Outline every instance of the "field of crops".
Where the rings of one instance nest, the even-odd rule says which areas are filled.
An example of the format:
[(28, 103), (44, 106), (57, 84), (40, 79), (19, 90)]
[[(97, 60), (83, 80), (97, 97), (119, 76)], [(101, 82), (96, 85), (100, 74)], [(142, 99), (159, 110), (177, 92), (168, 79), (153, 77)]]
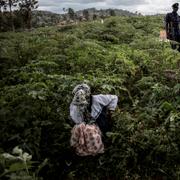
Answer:
[[(42, 179), (46, 180), (71, 179), (130, 179), (134, 180), (143, 179), (180, 179), (180, 77), (180, 53), (170, 48), (169, 42), (159, 41), (159, 32), (163, 25), (163, 16), (138, 16), (136, 17), (113, 17), (105, 19), (104, 24), (96, 21), (61, 27), (48, 27), (36, 29), (30, 32), (0, 33), (0, 153), (11, 153), (13, 148), (17, 146), (32, 155), (32, 160), (25, 163), (4, 159), (4, 156), (0, 157), (0, 179)], [(72, 91), (75, 85), (83, 82), (87, 83), (93, 88), (93, 94), (103, 93), (108, 94), (115, 94), (119, 97), (118, 107), (113, 116), (113, 126), (112, 131), (107, 133), (107, 141), (104, 154), (93, 157), (78, 157), (71, 149), (69, 141), (72, 126), (69, 117), (69, 106), (72, 99)]]

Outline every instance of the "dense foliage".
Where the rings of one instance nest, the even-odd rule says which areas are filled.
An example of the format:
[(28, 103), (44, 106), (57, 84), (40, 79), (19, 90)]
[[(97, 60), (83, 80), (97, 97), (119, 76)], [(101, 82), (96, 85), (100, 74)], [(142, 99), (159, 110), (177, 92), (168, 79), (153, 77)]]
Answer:
[[(180, 78), (180, 55), (177, 51), (171, 50), (169, 43), (159, 41), (159, 32), (163, 25), (163, 16), (144, 16), (140, 17), (115, 17), (107, 18), (103, 24), (96, 22), (82, 23), (76, 26), (38, 28), (32, 32), (16, 33), (0, 33), (0, 119), (1, 123), (0, 134), (0, 153), (9, 152), (17, 145), (33, 156), (33, 161), (41, 163), (47, 158), (48, 162), (41, 170), (38, 175), (46, 179), (60, 179), (64, 178), (77, 179), (153, 179), (157, 178), (176, 179), (180, 178)], [(93, 87), (94, 93), (109, 93), (118, 95), (119, 99), (118, 107), (113, 116), (113, 130), (107, 134), (105, 154), (94, 157), (77, 157), (69, 146), (70, 133), (72, 126), (69, 119), (69, 107), (72, 97), (71, 92), (75, 84), (85, 82)], [(5, 165), (1, 160), (0, 174), (4, 173)], [(28, 171), (36, 171), (33, 165)]]

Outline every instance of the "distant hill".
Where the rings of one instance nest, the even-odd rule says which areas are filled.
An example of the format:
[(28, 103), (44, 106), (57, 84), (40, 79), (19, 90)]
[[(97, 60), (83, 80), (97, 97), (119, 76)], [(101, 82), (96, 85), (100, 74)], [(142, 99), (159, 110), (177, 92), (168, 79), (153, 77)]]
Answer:
[[(120, 9), (102, 9), (98, 10), (95, 8), (90, 8), (88, 9), (84, 9), (87, 10), (89, 12), (90, 16), (93, 16), (95, 14), (100, 17), (101, 16), (106, 16), (104, 17), (110, 16), (110, 12), (113, 10), (114, 11), (116, 16), (134, 16), (138, 14), (134, 13), (124, 10)], [(79, 10), (81, 11), (77, 11), (76, 14), (78, 15), (82, 15), (84, 10)]]
[(45, 26), (49, 26), (57, 24), (57, 23), (63, 19), (63, 16), (61, 14), (57, 14), (49, 11), (42, 11), (36, 10), (32, 12), (32, 23), (33, 27)]
[[(59, 14), (48, 11), (42, 11), (36, 10), (34, 11), (33, 12), (33, 17), (32, 21), (33, 27), (46, 26), (56, 25), (57, 24), (63, 21), (67, 21), (69, 20), (69, 16), (67, 13), (63, 14)], [(103, 17), (107, 17), (111, 15), (112, 11), (113, 11), (114, 15), (119, 16), (136, 16), (137, 14), (138, 13), (133, 13), (125, 10), (117, 9), (104, 9), (98, 10), (95, 8), (88, 8), (90, 9), (85, 9), (89, 14), (89, 18), (92, 19), (95, 14), (97, 18)], [(75, 11), (77, 19), (83, 16), (83, 11), (85, 10)]]

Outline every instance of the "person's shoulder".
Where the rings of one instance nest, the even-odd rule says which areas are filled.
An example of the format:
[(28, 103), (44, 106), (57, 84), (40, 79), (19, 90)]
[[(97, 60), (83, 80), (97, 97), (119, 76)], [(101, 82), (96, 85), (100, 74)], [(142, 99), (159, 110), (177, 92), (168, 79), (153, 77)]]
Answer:
[(96, 95), (92, 95), (93, 100), (98, 100), (101, 96), (102, 98), (102, 94), (98, 94)]
[(96, 95), (92, 95), (93, 98), (96, 99), (108, 96), (105, 94), (98, 94)]
[(168, 17), (172, 16), (172, 12), (170, 12), (166, 14), (166, 17)]
[(92, 97), (94, 100), (98, 100), (104, 97), (106, 95), (102, 94), (95, 94), (97, 95), (92, 95)]
[(93, 101), (103, 101), (110, 100), (118, 97), (116, 95), (106, 94), (98, 94), (96, 95), (92, 95)]
[(92, 97), (98, 97), (104, 94), (95, 94), (97, 95), (92, 95)]
[(165, 16), (166, 21), (171, 19), (172, 15), (172, 11), (171, 13), (167, 13)]

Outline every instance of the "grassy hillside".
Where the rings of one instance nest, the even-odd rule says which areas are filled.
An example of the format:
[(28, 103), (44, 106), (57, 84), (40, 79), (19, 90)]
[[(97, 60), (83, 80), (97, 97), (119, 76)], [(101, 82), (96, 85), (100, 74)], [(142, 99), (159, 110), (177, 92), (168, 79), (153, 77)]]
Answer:
[[(0, 121), (1, 125), (0, 132), (0, 153), (9, 152), (17, 145), (33, 156), (34, 165), (29, 165), (29, 177), (37, 170), (37, 166), (47, 158), (49, 162), (35, 175), (46, 179), (127, 179), (176, 179), (180, 178), (180, 77), (180, 55), (177, 51), (171, 50), (169, 43), (159, 41), (159, 32), (163, 25), (163, 17), (159, 16), (140, 17), (112, 17), (105, 20), (104, 24), (97, 22), (82, 23), (76, 26), (38, 28), (32, 32), (16, 33), (0, 33)], [(115, 94), (119, 97), (118, 107), (113, 116), (113, 129), (108, 135), (105, 154), (94, 157), (77, 157), (72, 151), (69, 144), (71, 125), (69, 118), (69, 105), (72, 99), (71, 91), (75, 85), (86, 81), (93, 88), (94, 94), (98, 93)], [(0, 178), (6, 179), (7, 174), (20, 179), (26, 178), (27, 174), (18, 166)], [(0, 166), (0, 174), (10, 167), (1, 157)]]

